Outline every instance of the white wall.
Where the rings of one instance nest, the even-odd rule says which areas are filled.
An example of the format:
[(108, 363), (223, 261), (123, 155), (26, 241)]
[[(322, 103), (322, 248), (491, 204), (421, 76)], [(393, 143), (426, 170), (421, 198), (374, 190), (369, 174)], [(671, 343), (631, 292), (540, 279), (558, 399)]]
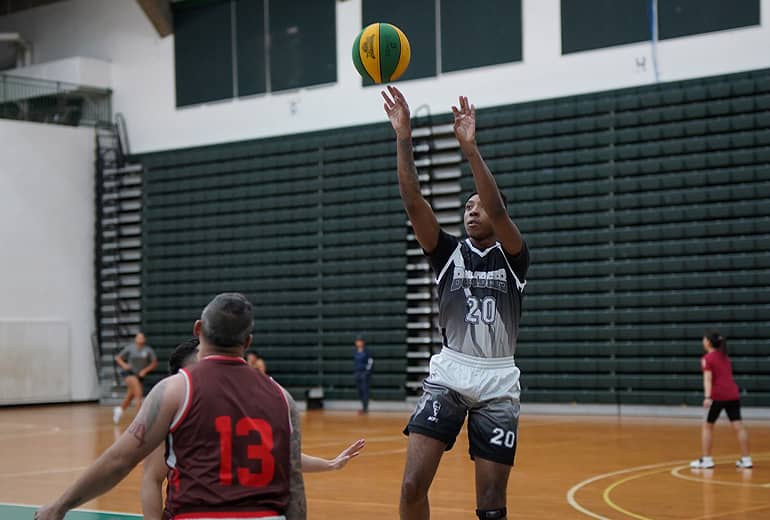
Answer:
[[(35, 63), (80, 55), (113, 62), (114, 109), (126, 115), (133, 152), (143, 152), (307, 131), (385, 120), (377, 88), (362, 88), (350, 58), (351, 43), (361, 26), (361, 1), (337, 2), (338, 82), (334, 85), (175, 109), (173, 37), (160, 40), (136, 3), (130, 0), (71, 0), (0, 18), (0, 30), (17, 31), (33, 43)], [(449, 73), (436, 78), (404, 82), (402, 86), (414, 107), (428, 103), (433, 113), (446, 112), (459, 94), (467, 95), (480, 107), (654, 83), (650, 43), (644, 43), (560, 56), (560, 0), (523, 0), (524, 63)], [(659, 44), (660, 81), (666, 81), (770, 67), (770, 0), (761, 0), (762, 26), (664, 41)], [(637, 67), (637, 59), (645, 59), (647, 68)], [(296, 114), (290, 111), (292, 103), (297, 107)]]
[(44, 356), (46, 346), (59, 354), (69, 346), (72, 355), (59, 365), (51, 367), (47, 360), (41, 359), (37, 364), (38, 370), (23, 370), (28, 377), (40, 380), (47, 377), (46, 368), (64, 373), (71, 383), (69, 399), (84, 400), (99, 397), (90, 337), (94, 327), (93, 233), (94, 229), (94, 130), (90, 129), (0, 120), (0, 242), (2, 249), (0, 256), (0, 322), (14, 330), (24, 330), (23, 324), (32, 324), (33, 328), (70, 329), (68, 338), (63, 332), (58, 344), (38, 339), (47, 335), (41, 330), (37, 338), (23, 338), (18, 334), (0, 333), (2, 363), (14, 365), (12, 351), (20, 360), (29, 353), (20, 349), (37, 348), (36, 355)]

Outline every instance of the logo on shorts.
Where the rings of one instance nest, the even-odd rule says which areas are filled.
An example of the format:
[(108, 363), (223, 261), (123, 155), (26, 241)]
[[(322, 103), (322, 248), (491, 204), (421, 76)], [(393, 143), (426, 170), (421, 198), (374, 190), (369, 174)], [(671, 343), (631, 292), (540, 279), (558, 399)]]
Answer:
[(438, 417), (437, 417), (439, 412), (441, 408), (441, 404), (437, 401), (433, 401), (432, 405), (433, 411), (433, 415), (427, 418), (428, 421), (438, 423), (439, 421)]

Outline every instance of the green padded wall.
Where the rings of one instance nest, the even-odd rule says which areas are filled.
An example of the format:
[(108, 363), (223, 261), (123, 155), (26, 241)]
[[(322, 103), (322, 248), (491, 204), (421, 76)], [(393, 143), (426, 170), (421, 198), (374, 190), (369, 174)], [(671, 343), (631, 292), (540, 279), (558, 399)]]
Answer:
[(145, 167), (143, 327), (164, 363), (176, 343), (191, 335), (192, 323), (208, 300), (220, 291), (241, 291), (255, 304), (255, 347), (265, 358), (271, 375), (301, 399), (310, 386), (324, 386), (328, 398), (355, 398), (352, 370), (352, 346), (355, 335), (363, 332), (376, 359), (372, 394), (375, 399), (404, 399), (405, 393), (406, 226), (394, 171), (396, 164), (392, 133), (388, 124), (343, 130), (156, 153), (141, 157)]
[[(510, 211), (531, 245), (532, 261), (517, 359), (523, 373), (524, 401), (662, 404), (699, 404), (703, 394), (699, 364), (701, 334), (708, 327), (718, 327), (727, 338), (744, 405), (770, 406), (770, 337), (766, 331), (770, 311), (770, 119), (770, 70), (752, 72), (480, 110), (478, 139), (484, 156), (510, 201)], [(467, 173), (463, 178), (465, 194), (472, 189), (472, 180)]]

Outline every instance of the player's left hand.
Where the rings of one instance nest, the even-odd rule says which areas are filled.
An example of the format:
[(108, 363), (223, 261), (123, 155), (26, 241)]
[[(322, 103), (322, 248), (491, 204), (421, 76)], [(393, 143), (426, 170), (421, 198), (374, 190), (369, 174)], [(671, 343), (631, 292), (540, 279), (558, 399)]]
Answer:
[(36, 511), (34, 516), (34, 520), (63, 520), (65, 516), (66, 512), (62, 512), (53, 506), (43, 506), (40, 510)]
[(475, 106), (470, 104), (467, 97), (460, 95), (459, 100), (460, 107), (452, 106), (452, 110), (454, 117), (454, 132), (462, 149), (469, 146), (475, 146), (476, 124)]
[(342, 451), (336, 458), (331, 461), (331, 468), (334, 470), (342, 469), (351, 459), (359, 455), (365, 446), (365, 439), (359, 439)]
[(703, 401), (703, 407), (708, 409), (709, 408), (710, 408), (713, 402), (712, 399), (708, 398), (705, 398)]

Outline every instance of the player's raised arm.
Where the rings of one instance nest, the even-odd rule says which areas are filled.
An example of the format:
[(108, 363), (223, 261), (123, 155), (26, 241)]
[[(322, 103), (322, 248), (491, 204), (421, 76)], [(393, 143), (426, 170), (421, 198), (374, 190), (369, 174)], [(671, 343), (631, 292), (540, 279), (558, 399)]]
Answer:
[(495, 180), (481, 155), (476, 143), (476, 122), (475, 107), (469, 104), (467, 97), (461, 96), (459, 100), (460, 107), (452, 107), (454, 118), (454, 130), (462, 151), (470, 165), (481, 204), (491, 220), (497, 239), (508, 254), (517, 255), (523, 247), (523, 239), (518, 229), (509, 216)]
[(401, 198), (415, 233), (416, 238), (422, 248), (428, 252), (434, 251), (438, 243), (440, 227), (431, 206), (421, 193), (417, 169), (414, 160), (409, 107), (405, 98), (399, 90), (392, 86), (388, 86), (388, 93), (382, 90), (382, 95), (385, 101), (384, 107), (390, 121), (396, 133), (397, 141), (398, 175)]
[(124, 479), (135, 466), (158, 446), (168, 433), (169, 426), (178, 410), (184, 394), (184, 380), (175, 376), (160, 382), (149, 394), (138, 414), (130, 426), (111, 447), (107, 449), (63, 495), (52, 504), (43, 508), (35, 514), (35, 520), (62, 520), (68, 511), (107, 492)]

